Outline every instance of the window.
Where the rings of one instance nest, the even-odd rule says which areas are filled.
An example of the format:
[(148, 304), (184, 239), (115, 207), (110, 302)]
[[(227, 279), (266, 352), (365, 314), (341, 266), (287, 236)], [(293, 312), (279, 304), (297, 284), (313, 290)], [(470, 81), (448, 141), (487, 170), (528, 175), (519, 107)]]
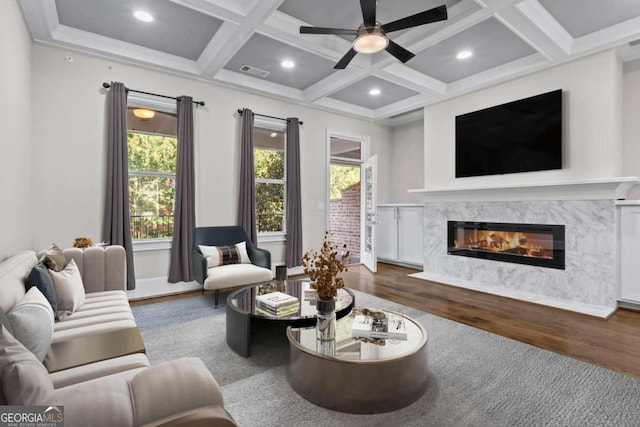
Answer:
[(285, 135), (284, 128), (281, 124), (262, 127), (257, 123), (254, 128), (254, 169), (256, 189), (256, 218), (257, 232), (261, 234), (272, 233), (285, 233), (285, 178), (285, 167), (286, 163), (285, 152)]
[(128, 140), (129, 194), (131, 231), (133, 240), (172, 238), (173, 229), (177, 143), (177, 123), (175, 114), (145, 109), (141, 113), (138, 108), (129, 107), (127, 120)]

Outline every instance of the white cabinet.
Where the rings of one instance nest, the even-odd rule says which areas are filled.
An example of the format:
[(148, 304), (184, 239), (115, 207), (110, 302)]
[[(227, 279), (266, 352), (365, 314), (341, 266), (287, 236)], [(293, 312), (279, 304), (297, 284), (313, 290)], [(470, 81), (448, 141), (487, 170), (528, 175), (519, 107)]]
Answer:
[(640, 205), (626, 205), (619, 206), (620, 212), (620, 292), (619, 299), (622, 301), (640, 304), (640, 268), (639, 264), (640, 256)]
[(388, 261), (414, 265), (423, 265), (423, 238), (424, 210), (423, 205), (408, 205), (404, 204), (396, 205), (386, 204), (378, 206), (378, 238), (377, 242), (378, 258), (382, 261)]

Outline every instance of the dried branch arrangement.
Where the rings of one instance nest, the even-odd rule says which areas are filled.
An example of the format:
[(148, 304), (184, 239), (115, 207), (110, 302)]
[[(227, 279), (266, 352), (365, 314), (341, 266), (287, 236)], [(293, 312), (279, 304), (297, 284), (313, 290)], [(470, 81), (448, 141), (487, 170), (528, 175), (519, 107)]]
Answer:
[[(348, 271), (345, 266), (345, 262), (349, 257), (349, 251), (345, 251), (342, 255), (339, 254), (337, 245), (333, 244), (330, 239), (330, 234), (327, 230), (325, 233), (323, 244), (320, 251), (312, 250), (305, 253), (303, 257), (302, 264), (305, 273), (309, 275), (312, 288), (316, 289), (319, 298), (331, 298), (336, 296), (338, 289), (344, 287), (344, 283), (343, 279), (336, 276), (341, 272)], [(345, 244), (342, 249), (347, 249)]]

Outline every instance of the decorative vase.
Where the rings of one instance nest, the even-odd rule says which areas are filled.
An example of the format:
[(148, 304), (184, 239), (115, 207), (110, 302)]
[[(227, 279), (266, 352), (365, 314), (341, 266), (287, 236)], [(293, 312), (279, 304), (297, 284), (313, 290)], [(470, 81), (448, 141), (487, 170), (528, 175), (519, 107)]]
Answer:
[(335, 306), (336, 301), (334, 297), (328, 298), (324, 298), (318, 297), (316, 301), (317, 314), (316, 333), (316, 350), (318, 353), (333, 357), (335, 353), (336, 344), (335, 343), (336, 321)]

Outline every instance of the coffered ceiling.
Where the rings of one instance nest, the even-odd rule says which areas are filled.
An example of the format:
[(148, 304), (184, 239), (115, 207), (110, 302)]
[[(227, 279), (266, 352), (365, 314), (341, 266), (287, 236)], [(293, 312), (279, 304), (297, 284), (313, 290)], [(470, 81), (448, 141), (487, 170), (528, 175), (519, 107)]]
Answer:
[[(417, 55), (404, 64), (386, 52), (370, 55), (359, 53), (344, 71), (332, 68), (351, 47), (353, 36), (299, 34), (300, 25), (353, 29), (363, 23), (359, 0), (18, 0), (34, 41), (70, 48), (186, 75), (344, 114), (391, 124), (401, 123), (421, 116), (421, 107), (602, 50), (615, 48), (625, 62), (640, 59), (640, 27), (640, 0), (378, 0), (377, 20), (383, 24), (445, 4), (448, 10), (448, 20), (390, 33), (389, 38)], [(146, 11), (154, 18), (152, 22), (140, 22), (132, 14), (139, 10)], [(467, 59), (455, 58), (464, 49), (473, 54)], [(282, 68), (284, 60), (293, 61), (293, 68)], [(370, 94), (371, 89), (377, 89), (379, 94)]]

